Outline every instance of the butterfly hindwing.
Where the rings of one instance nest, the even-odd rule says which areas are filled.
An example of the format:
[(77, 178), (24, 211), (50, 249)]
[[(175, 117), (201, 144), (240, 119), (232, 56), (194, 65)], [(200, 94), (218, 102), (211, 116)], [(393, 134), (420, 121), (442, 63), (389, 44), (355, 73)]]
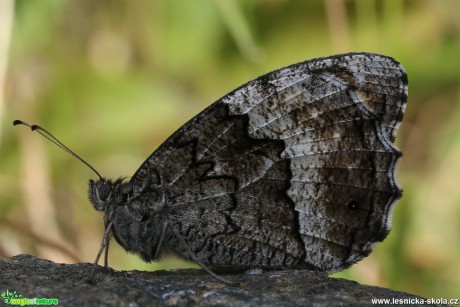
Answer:
[[(305, 267), (323, 270), (336, 270), (349, 266), (368, 254), (376, 242), (383, 240), (389, 231), (392, 206), (402, 193), (394, 178), (395, 164), (401, 154), (393, 144), (398, 126), (402, 119), (407, 97), (407, 78), (401, 65), (389, 57), (364, 53), (354, 53), (312, 60), (292, 65), (262, 76), (229, 93), (192, 119), (175, 133), (146, 160), (130, 181), (134, 191), (139, 193), (138, 198), (144, 197), (152, 213), (158, 215), (181, 234), (194, 254), (206, 265), (221, 266)], [(170, 249), (186, 258), (188, 253), (178, 244), (171, 244)], [(153, 193), (160, 200), (160, 205), (147, 201)]]

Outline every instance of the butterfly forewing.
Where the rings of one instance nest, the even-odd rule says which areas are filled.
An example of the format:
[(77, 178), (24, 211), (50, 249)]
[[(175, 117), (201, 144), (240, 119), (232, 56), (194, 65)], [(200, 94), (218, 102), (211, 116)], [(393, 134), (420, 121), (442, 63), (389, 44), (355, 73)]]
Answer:
[[(407, 97), (407, 77), (401, 65), (390, 57), (366, 53), (352, 53), (298, 63), (267, 74), (244, 85), (220, 99), (187, 123), (176, 132), (146, 160), (130, 181), (133, 190), (149, 209), (149, 213), (178, 231), (201, 262), (209, 266), (276, 267), (304, 267), (322, 270), (336, 270), (349, 266), (368, 254), (375, 243), (384, 239), (389, 230), (391, 207), (402, 194), (394, 179), (395, 164), (401, 154), (393, 144), (398, 126), (402, 119)], [(174, 253), (189, 259), (185, 250), (178, 243), (166, 242), (167, 248)]]

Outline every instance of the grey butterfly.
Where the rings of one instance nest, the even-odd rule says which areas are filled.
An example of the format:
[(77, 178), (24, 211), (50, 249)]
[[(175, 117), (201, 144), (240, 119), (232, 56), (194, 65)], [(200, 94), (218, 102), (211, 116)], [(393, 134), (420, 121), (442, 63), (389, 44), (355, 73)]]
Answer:
[(138, 254), (144, 261), (155, 261), (167, 254), (174, 254), (184, 259), (198, 262), (204, 269), (219, 267), (301, 268), (331, 272), (346, 268), (369, 254), (376, 243), (383, 240), (389, 232), (393, 207), (402, 194), (395, 178), (395, 166), (402, 153), (393, 144), (404, 113), (407, 99), (407, 76), (402, 66), (390, 57), (367, 53), (348, 53), (299, 63), (271, 72), (247, 83), (215, 102), (184, 125), (152, 153), (129, 180), (119, 179), (114, 181), (102, 178), (89, 182), (89, 199), (96, 210), (104, 212), (106, 232), (103, 248), (107, 248), (111, 234), (125, 250)]

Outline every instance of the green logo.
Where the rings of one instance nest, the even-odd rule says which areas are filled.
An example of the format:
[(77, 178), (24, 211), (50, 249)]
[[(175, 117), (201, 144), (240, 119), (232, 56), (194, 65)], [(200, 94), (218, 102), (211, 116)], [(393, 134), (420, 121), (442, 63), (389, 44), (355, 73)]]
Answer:
[(17, 293), (16, 291), (10, 292), (7, 288), (6, 292), (2, 292), (1, 295), (2, 299), (5, 304), (14, 305), (26, 306), (27, 305), (58, 305), (58, 299), (56, 298), (28, 298), (22, 297), (22, 295)]

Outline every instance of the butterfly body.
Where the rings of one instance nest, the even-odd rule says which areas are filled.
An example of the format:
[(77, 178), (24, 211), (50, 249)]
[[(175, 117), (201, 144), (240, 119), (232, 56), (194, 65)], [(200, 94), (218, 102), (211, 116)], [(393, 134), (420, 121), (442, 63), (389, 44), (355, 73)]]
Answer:
[(105, 214), (105, 224), (124, 249), (138, 254), (146, 261), (154, 261), (169, 253), (213, 267), (307, 268), (326, 271), (338, 271), (369, 255), (375, 243), (383, 240), (389, 232), (392, 208), (402, 193), (394, 178), (395, 165), (401, 154), (393, 144), (398, 126), (402, 119), (407, 98), (407, 78), (401, 65), (389, 57), (365, 53), (354, 53), (312, 60), (292, 65), (270, 73), (251, 81), (220, 99), (180, 128), (143, 163), (130, 180), (90, 180), (89, 197), (94, 207)]

